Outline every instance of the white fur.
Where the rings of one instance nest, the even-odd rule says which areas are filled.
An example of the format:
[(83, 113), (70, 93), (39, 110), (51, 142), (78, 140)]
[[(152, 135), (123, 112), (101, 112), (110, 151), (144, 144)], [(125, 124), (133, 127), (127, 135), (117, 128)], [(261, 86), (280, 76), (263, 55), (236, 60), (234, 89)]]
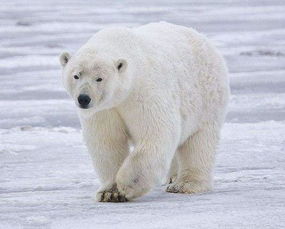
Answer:
[[(89, 94), (92, 100), (89, 110), (77, 108), (82, 126), (84, 138), (102, 184), (96, 195), (97, 201), (126, 201), (140, 196), (146, 193), (158, 182), (165, 177), (170, 167), (169, 178), (172, 182), (166, 189), (170, 192), (191, 193), (210, 191), (212, 184), (212, 172), (215, 158), (214, 153), (219, 139), (219, 135), (224, 119), (229, 96), (229, 85), (226, 66), (222, 57), (209, 41), (202, 35), (190, 28), (162, 22), (154, 23), (131, 29), (125, 28), (112, 28), (103, 30), (97, 33), (71, 58), (66, 52), (60, 58), (63, 67), (63, 78), (65, 87), (76, 102), (79, 93)], [(79, 72), (81, 78), (77, 80), (73, 79), (73, 75)], [(118, 71), (117, 67), (121, 60), (124, 67)], [(99, 83), (94, 80), (99, 77), (103, 77), (103, 81)], [(134, 145), (134, 150), (130, 151), (130, 144)]]

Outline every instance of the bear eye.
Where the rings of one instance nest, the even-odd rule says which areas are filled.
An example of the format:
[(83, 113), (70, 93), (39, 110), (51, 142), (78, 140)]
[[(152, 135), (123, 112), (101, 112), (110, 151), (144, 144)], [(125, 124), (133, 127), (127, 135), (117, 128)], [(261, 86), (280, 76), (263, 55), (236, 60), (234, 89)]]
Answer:
[(96, 82), (101, 82), (103, 79), (99, 77), (99, 78), (96, 79)]
[(119, 71), (123, 65), (123, 63), (119, 63), (119, 66), (118, 64), (117, 68)]
[(79, 79), (79, 76), (77, 75), (72, 76), (75, 78), (73, 79), (77, 79), (75, 80)]

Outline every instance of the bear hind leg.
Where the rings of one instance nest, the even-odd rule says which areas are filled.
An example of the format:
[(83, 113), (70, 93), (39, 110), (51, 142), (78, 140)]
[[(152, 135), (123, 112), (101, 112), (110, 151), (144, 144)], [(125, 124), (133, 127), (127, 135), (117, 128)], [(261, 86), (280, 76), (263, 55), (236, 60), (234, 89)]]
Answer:
[(188, 138), (178, 149), (176, 155), (179, 168), (178, 175), (175, 181), (168, 186), (166, 190), (167, 192), (178, 193), (195, 193), (206, 192), (212, 189), (212, 170), (214, 165), (215, 155), (215, 151), (219, 138), (219, 129), (216, 125), (212, 125), (208, 124), (193, 135)]

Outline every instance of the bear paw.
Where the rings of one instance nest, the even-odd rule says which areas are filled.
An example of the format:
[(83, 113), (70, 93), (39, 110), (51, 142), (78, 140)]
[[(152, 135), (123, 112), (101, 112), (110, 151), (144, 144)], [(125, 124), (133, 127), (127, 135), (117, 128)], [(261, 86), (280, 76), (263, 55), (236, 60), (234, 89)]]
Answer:
[(121, 179), (117, 179), (117, 185), (119, 192), (123, 194), (128, 200), (131, 200), (141, 196), (148, 192), (150, 189), (150, 187), (146, 186), (144, 182), (140, 181), (139, 179), (129, 180)]
[(171, 183), (166, 189), (167, 192), (174, 193), (187, 193), (189, 194), (206, 192), (211, 190), (211, 186), (208, 184), (203, 183), (199, 182), (173, 182), (175, 183)]
[(129, 200), (120, 192), (119, 191), (116, 184), (111, 187), (113, 188), (98, 191), (96, 194), (96, 201), (101, 202), (125, 202)]

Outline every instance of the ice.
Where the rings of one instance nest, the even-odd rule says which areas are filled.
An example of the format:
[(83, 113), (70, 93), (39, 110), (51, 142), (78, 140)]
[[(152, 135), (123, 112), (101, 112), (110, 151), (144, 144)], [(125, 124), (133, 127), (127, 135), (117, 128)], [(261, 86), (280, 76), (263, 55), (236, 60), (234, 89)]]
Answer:
[[(183, 0), (133, 1), (129, 0), (113, 1), (99, 1), (11, 0), (0, 3), (0, 181), (0, 228), (54, 228), (58, 229), (73, 228), (213, 228), (285, 228), (285, 78), (285, 3), (281, 0), (263, 1), (255, 0), (189, 1)], [(91, 160), (83, 143), (78, 120), (73, 102), (67, 96), (61, 84), (61, 73), (58, 58), (59, 53), (66, 50), (73, 52), (98, 30), (113, 25), (134, 26), (154, 21), (166, 21), (193, 27), (205, 34), (215, 42), (226, 58), (230, 73), (232, 93), (227, 119), (223, 129), (221, 142), (217, 152), (217, 160), (215, 172), (215, 187), (213, 192), (196, 195), (169, 194), (164, 191), (165, 186), (157, 186), (152, 192), (137, 200), (127, 203), (97, 203), (93, 201), (94, 192), (99, 186), (99, 181), (93, 169)]]

